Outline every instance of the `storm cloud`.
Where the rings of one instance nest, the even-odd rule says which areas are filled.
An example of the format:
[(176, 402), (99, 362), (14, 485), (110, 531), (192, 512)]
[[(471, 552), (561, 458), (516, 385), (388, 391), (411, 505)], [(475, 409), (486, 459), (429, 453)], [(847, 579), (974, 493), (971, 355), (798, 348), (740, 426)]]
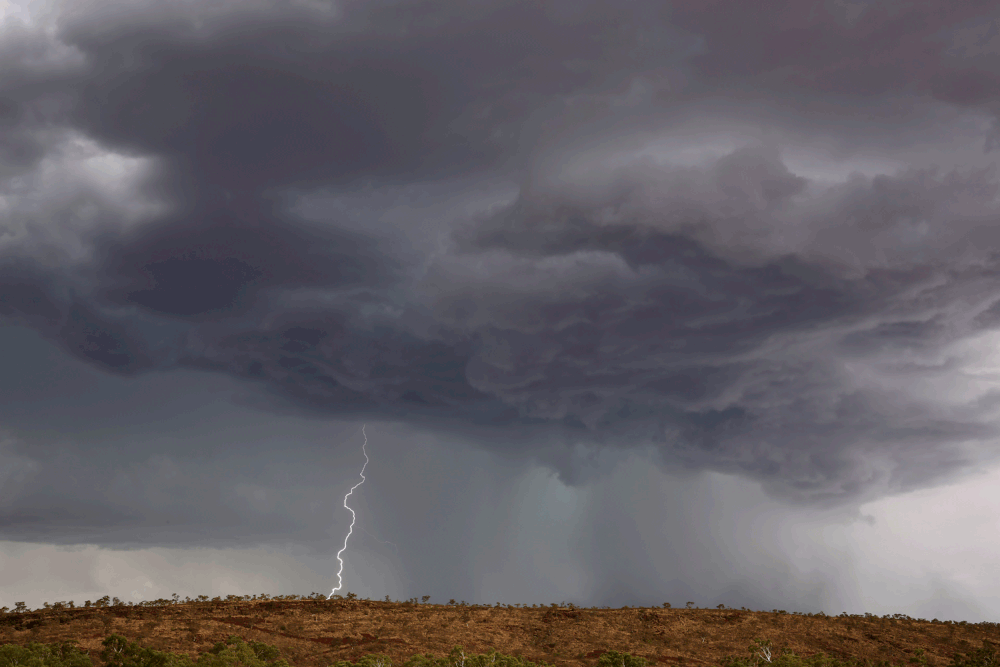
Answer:
[[(697, 593), (699, 555), (668, 536), (708, 546), (759, 541), (707, 508), (721, 493), (749, 516), (819, 517), (840, 526), (878, 525), (862, 505), (970, 482), (997, 465), (1000, 244), (997, 151), (1000, 147), (1000, 15), (990, 2), (544, 2), (421, 0), (210, 2), (11, 2), (0, 7), (0, 315), (3, 321), (1, 536), (10, 543), (125, 549), (250, 548), (293, 542), (320, 561), (340, 538), (330, 515), (362, 461), (353, 443), (362, 422), (386, 444), (378, 506), (389, 534), (414, 536), (432, 523), (421, 555), (391, 565), (407, 598), (412, 581), (475, 596), (518, 590), (498, 573), (505, 568), (463, 538), (447, 570), (431, 547), (473, 535), (534, 554), (509, 577), (547, 577), (564, 562), (538, 546), (560, 526), (576, 557), (554, 589), (583, 603), (626, 602), (648, 590), (642, 577), (686, 597)], [(768, 593), (760, 575), (802, 544), (761, 555), (710, 594), (730, 604), (819, 605), (849, 599), (839, 567)], [(625, 548), (596, 535), (611, 529), (646, 556), (631, 580), (612, 566)], [(925, 579), (943, 587), (927, 614), (966, 613), (945, 571)], [(623, 490), (644, 480), (642, 498)]]

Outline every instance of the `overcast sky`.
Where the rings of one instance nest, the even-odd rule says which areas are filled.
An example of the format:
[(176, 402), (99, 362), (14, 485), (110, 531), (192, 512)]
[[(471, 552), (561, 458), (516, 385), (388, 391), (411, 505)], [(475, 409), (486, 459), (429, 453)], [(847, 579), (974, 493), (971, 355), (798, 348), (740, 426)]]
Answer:
[(995, 1), (663, 0), (0, 0), (0, 606), (86, 599), (332, 592), (351, 517), (343, 496), (365, 476), (348, 501), (358, 516), (343, 559), (343, 595), (442, 602), (716, 607), (996, 621), (1000, 613), (1000, 243), (1000, 12)]

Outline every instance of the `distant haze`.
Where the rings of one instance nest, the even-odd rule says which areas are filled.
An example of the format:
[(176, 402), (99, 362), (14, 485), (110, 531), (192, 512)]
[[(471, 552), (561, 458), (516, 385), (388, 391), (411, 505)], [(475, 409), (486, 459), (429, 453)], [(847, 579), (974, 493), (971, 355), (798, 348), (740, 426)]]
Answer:
[(364, 465), (362, 424), (368, 436), (366, 480), (348, 499), (358, 518), (344, 555), (343, 590), (363, 597), (485, 603), (731, 607), (981, 621), (1000, 616), (996, 560), (1000, 544), (1000, 289), (1000, 10), (995, 2), (702, 1), (212, 0), (0, 0), (0, 606), (60, 601), (331, 592), (352, 514), (342, 504)]

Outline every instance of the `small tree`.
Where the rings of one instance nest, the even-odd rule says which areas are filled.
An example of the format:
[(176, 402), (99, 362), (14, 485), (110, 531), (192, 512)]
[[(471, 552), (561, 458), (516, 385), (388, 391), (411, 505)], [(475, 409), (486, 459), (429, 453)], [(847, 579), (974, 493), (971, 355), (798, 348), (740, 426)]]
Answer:
[(23, 613), (28, 611), (25, 602), (16, 602), (14, 611), (18, 613)]
[(199, 667), (231, 667), (235, 665), (243, 665), (247, 667), (289, 667), (288, 661), (278, 658), (280, 650), (273, 646), (258, 642), (247, 643), (237, 636), (232, 635), (224, 642), (217, 642), (214, 647), (200, 657), (198, 663)]
[(753, 655), (755, 650), (759, 651), (759, 654), (754, 654), (755, 662), (758, 657), (763, 659), (766, 663), (771, 663), (772, 659), (771, 644), (770, 640), (762, 640), (758, 638), (747, 648)]
[(425, 595), (423, 596), (422, 597), (422, 601), (425, 605), (431, 597), (430, 595)]
[[(104, 647), (100, 655), (101, 659), (105, 662), (106, 667), (195, 667), (190, 657), (182, 654), (177, 655), (142, 647), (134, 642), (130, 642), (120, 635), (112, 634), (101, 643)], [(89, 656), (86, 656), (87, 664), (91, 662)]]

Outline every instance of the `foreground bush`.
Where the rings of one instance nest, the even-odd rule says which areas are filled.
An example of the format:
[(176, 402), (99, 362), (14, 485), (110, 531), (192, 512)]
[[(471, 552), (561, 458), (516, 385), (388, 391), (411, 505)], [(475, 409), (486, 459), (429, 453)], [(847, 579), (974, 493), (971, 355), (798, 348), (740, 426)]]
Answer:
[[(100, 658), (110, 667), (236, 667), (290, 667), (286, 660), (276, 660), (281, 651), (275, 647), (259, 642), (247, 643), (233, 634), (224, 642), (217, 642), (214, 647), (194, 661), (189, 656), (169, 653), (142, 647), (117, 634), (112, 634), (101, 643), (104, 647)], [(92, 667), (88, 658), (88, 667)]]
[(72, 642), (65, 642), (61, 645), (45, 645), (35, 642), (31, 642), (24, 646), (9, 644), (0, 646), (0, 667), (92, 667), (91, 657), (84, 651), (74, 646)]

